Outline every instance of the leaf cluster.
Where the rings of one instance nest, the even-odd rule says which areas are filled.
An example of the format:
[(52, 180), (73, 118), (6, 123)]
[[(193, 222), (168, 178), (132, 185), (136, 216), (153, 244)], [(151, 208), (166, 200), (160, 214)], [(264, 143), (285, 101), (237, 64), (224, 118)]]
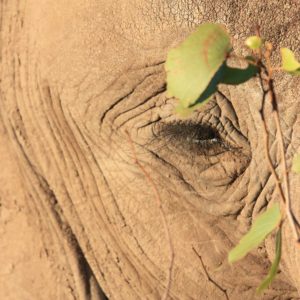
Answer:
[[(268, 77), (269, 82), (273, 71), (279, 70), (287, 73), (291, 75), (300, 75), (300, 64), (295, 57), (294, 53), (289, 48), (281, 48), (281, 54), (282, 62), (280, 67), (271, 67), (269, 61), (272, 50), (272, 45), (268, 42), (264, 41), (258, 34), (247, 38), (245, 44), (251, 53), (250, 56), (242, 57), (238, 57), (247, 63), (247, 68), (233, 68), (228, 65), (228, 60), (234, 55), (231, 43), (231, 38), (224, 26), (219, 24), (208, 23), (200, 25), (181, 45), (169, 51), (165, 67), (167, 74), (167, 90), (169, 96), (178, 99), (178, 104), (175, 110), (182, 116), (186, 116), (209, 101), (213, 95), (218, 89), (218, 84), (239, 85), (258, 75), (260, 76), (264, 75)], [(228, 259), (230, 263), (236, 262), (244, 257), (252, 250), (260, 245), (271, 232), (276, 231), (275, 246), (275, 257), (268, 274), (256, 291), (260, 292), (267, 288), (274, 278), (277, 272), (281, 256), (281, 227), (283, 220), (283, 213), (279, 203), (275, 204), (267, 208), (265, 212), (255, 219), (248, 233), (243, 236), (236, 247), (229, 252)], [(297, 173), (300, 173), (300, 153), (294, 157), (292, 170)], [(263, 59), (267, 60), (267, 67), (263, 64)]]

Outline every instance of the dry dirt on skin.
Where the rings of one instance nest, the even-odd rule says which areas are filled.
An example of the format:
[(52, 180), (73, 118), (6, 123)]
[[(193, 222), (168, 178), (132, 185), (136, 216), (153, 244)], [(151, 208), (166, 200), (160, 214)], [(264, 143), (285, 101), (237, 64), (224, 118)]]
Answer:
[[(0, 127), (0, 159), (1, 163), (0, 180), (0, 299), (11, 300), (42, 300), (57, 299), (60, 278), (55, 271), (57, 267), (49, 258), (46, 250), (42, 243), (43, 237), (38, 223), (38, 219), (34, 212), (29, 210), (30, 204), (30, 198), (23, 193), (22, 182), (19, 169), (15, 157), (13, 157), (8, 144), (8, 139), (4, 129)], [(66, 300), (72, 297), (67, 296), (66, 290)]]

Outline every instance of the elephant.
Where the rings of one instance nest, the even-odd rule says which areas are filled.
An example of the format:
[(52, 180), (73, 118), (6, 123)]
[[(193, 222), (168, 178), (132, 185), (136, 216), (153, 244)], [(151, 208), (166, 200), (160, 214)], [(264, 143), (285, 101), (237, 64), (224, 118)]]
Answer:
[[(244, 40), (254, 33), (255, 25), (260, 26), (262, 36), (274, 44), (274, 64), (279, 62), (279, 48), (285, 46), (300, 54), (300, 39), (299, 6), (297, 0), (279, 1), (133, 0), (2, 1), (0, 5), (1, 12), (0, 139), (1, 166), (0, 179), (1, 252), (0, 289), (1, 299), (109, 299), (124, 300), (149, 299), (300, 299), (300, 253), (287, 222), (283, 223), (282, 256), (279, 272), (274, 282), (259, 296), (255, 290), (267, 273), (274, 256), (274, 234), (269, 235), (264, 243), (237, 263), (228, 264), (228, 253), (248, 230), (257, 216), (279, 199), (275, 180), (266, 161), (260, 110), (262, 105), (262, 90), (257, 77), (239, 86), (221, 86), (211, 101), (184, 119), (173, 112), (178, 100), (167, 95), (165, 63), (168, 51), (178, 45), (199, 25), (207, 22), (224, 24), (231, 36), (234, 49), (244, 54)], [(285, 153), (290, 171), (293, 156), (300, 150), (300, 83), (299, 78), (277, 73), (274, 81), (285, 145)], [(276, 139), (277, 133), (270, 105), (266, 103), (265, 113), (270, 136), (270, 154), (277, 172), (283, 169)], [(295, 217), (300, 218), (300, 176), (289, 171), (291, 203)]]

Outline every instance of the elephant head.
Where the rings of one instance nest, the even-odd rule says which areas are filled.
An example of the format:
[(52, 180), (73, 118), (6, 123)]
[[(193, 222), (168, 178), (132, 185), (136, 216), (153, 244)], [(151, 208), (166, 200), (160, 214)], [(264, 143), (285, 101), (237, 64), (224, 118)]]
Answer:
[[(104, 299), (102, 289), (109, 299), (162, 299), (169, 283), (168, 299), (236, 299), (256, 299), (255, 289), (266, 274), (274, 253), (274, 236), (270, 236), (265, 243), (237, 264), (229, 265), (227, 261), (228, 252), (248, 229), (255, 217), (278, 198), (275, 181), (266, 162), (261, 119), (262, 91), (257, 78), (237, 87), (222, 87), (212, 101), (186, 119), (182, 119), (174, 113), (175, 99), (167, 96), (164, 66), (168, 50), (177, 45), (202, 22), (223, 23), (233, 37), (234, 48), (241, 49), (246, 37), (253, 34), (254, 25), (259, 24), (264, 37), (273, 42), (276, 48), (287, 46), (299, 53), (299, 8), (296, 1), (183, 1), (179, 0), (99, 1), (23, 1), (0, 1), (1, 15), (1, 93), (0, 118), (3, 154), (3, 171), (1, 191), (2, 212), (15, 197), (16, 205), (10, 211), (18, 230), (14, 231), (5, 222), (3, 228), (20, 239), (27, 255), (35, 267), (28, 268), (25, 258), (16, 259), (11, 250), (17, 246), (9, 242), (4, 261), (13, 261), (15, 268), (7, 278), (12, 283), (1, 290), (13, 299), (28, 299), (20, 294), (18, 277), (27, 282), (26, 292), (40, 299)], [(286, 75), (275, 78), (287, 160), (289, 168), (293, 155), (299, 151), (300, 80)], [(294, 244), (290, 228), (284, 224), (281, 271), (273, 285), (263, 295), (263, 299), (296, 299), (300, 283), (300, 251)], [(266, 112), (270, 134), (271, 157), (278, 171), (282, 167), (275, 138), (278, 133), (271, 117), (271, 107), (267, 105)], [(300, 218), (299, 186), (300, 178), (290, 172), (291, 198), (295, 215)], [(170, 271), (171, 255), (174, 262)]]

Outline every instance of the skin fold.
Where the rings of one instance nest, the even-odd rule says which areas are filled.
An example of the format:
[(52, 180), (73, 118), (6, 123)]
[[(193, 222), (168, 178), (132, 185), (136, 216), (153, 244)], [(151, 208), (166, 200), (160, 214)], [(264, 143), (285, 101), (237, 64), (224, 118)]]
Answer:
[[(169, 245), (153, 186), (135, 161), (144, 167), (158, 191), (169, 229), (175, 255), (169, 299), (225, 299), (222, 289), (227, 291), (229, 299), (299, 299), (300, 277), (300, 250), (295, 245), (288, 222), (283, 225), (283, 250), (280, 271), (275, 282), (260, 296), (255, 295), (255, 289), (266, 275), (274, 254), (274, 235), (270, 236), (260, 247), (236, 264), (229, 265), (227, 261), (228, 252), (249, 228), (253, 219), (269, 205), (279, 200), (274, 180), (266, 162), (262, 126), (259, 113), (262, 103), (262, 92), (259, 81), (255, 78), (240, 86), (222, 86), (212, 101), (186, 119), (182, 119), (173, 112), (176, 100), (167, 96), (164, 64), (168, 50), (177, 45), (198, 25), (205, 22), (223, 23), (229, 31), (237, 53), (245, 53), (244, 39), (254, 33), (255, 25), (260, 25), (263, 36), (275, 45), (274, 66), (279, 64), (278, 48), (287, 46), (300, 57), (300, 40), (299, 3), (295, 1), (237, 1), (123, 0), (23, 1), (0, 1), (0, 72), (0, 153), (2, 169), (0, 173), (0, 265), (0, 299), (105, 299), (104, 292), (110, 300), (161, 299), (166, 288), (170, 256)], [(289, 170), (294, 154), (300, 152), (300, 101), (300, 78), (276, 74), (275, 84)], [(281, 165), (271, 107), (267, 104), (265, 110), (270, 137), (270, 153), (276, 169), (281, 171)], [(289, 172), (291, 199), (294, 213), (300, 220), (300, 176)]]

